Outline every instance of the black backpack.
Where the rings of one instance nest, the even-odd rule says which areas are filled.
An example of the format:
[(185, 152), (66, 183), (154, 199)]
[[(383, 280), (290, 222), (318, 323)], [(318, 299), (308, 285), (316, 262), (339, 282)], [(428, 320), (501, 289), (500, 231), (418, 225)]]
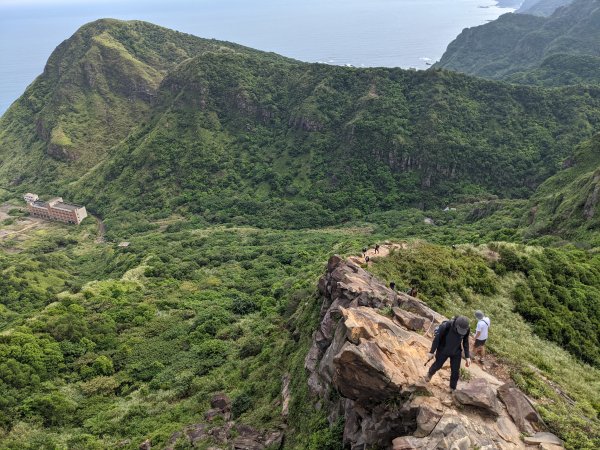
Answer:
[(455, 317), (450, 320), (446, 320), (444, 321), (434, 329), (434, 340), (440, 333), (440, 328), (446, 324), (449, 323), (452, 325), (445, 327), (445, 331), (443, 333), (440, 337), (438, 348), (443, 348), (445, 345), (445, 339), (447, 335), (450, 330), (454, 325), (454, 320), (455, 322), (456, 317)]

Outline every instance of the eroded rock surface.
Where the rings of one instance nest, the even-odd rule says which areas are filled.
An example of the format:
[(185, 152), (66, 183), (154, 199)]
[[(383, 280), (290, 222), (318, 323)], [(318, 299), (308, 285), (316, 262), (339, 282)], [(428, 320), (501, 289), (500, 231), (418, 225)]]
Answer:
[[(353, 450), (364, 450), (375, 447), (398, 450), (411, 449), (514, 449), (529, 448), (521, 437), (521, 431), (533, 433), (535, 420), (533, 407), (516, 387), (505, 388), (504, 403), (510, 403), (509, 411), (497, 398), (498, 387), (505, 383), (473, 368), (471, 380), (467, 383), (461, 381), (454, 399), (449, 392), (449, 367), (439, 371), (430, 383), (424, 383), (426, 354), (430, 348), (432, 329), (445, 319), (417, 299), (391, 290), (357, 264), (356, 260), (345, 261), (337, 255), (329, 260), (326, 274), (318, 283), (323, 299), (320, 326), (314, 335), (313, 344), (305, 360), (305, 367), (309, 374), (309, 387), (319, 406), (328, 408), (331, 423), (343, 416), (345, 421), (344, 444)], [(524, 430), (526, 422), (532, 428)]]

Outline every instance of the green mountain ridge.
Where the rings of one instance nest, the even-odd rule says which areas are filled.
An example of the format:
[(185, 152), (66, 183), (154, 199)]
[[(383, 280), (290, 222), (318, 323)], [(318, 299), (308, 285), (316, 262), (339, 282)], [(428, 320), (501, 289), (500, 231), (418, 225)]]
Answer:
[(551, 15), (560, 7), (570, 4), (574, 0), (524, 0), (517, 11), (517, 13), (522, 14), (529, 14), (546, 17)]
[[(336, 224), (388, 209), (445, 207), (448, 203), (495, 198), (528, 198), (538, 185), (558, 170), (562, 161), (581, 140), (591, 137), (600, 120), (600, 88), (572, 87), (556, 90), (512, 86), (443, 71), (414, 72), (398, 69), (358, 69), (303, 63), (275, 55), (184, 35), (142, 23), (105, 20), (84, 27), (57, 50), (45, 72), (0, 120), (0, 184), (10, 189), (57, 192), (107, 216), (128, 212), (156, 212), (166, 209), (196, 214), (208, 223), (250, 224), (281, 228)], [(48, 100), (34, 108), (30, 105), (36, 98)], [(90, 85), (89, 73), (99, 74)], [(53, 83), (52, 73), (62, 73)]]
[[(531, 228), (538, 234), (554, 234), (566, 236), (572, 240), (589, 241), (592, 236), (596, 236), (600, 225), (600, 217), (597, 210), (600, 202), (600, 135), (580, 145), (571, 159), (567, 159), (565, 168), (542, 184), (531, 200), (532, 204), (532, 210), (530, 214)], [(597, 243), (597, 238), (591, 242)]]
[[(438, 63), (433, 66), (492, 79), (499, 79), (533, 85), (542, 84), (552, 86), (558, 86), (567, 84), (598, 83), (600, 79), (593, 69), (597, 63), (596, 59), (600, 56), (597, 44), (600, 34), (598, 26), (600, 14), (600, 3), (596, 0), (577, 0), (572, 3), (556, 10), (550, 17), (538, 17), (526, 14), (506, 14), (494, 21), (484, 25), (466, 29), (451, 43)], [(560, 60), (560, 68), (556, 67), (559, 55), (565, 55)]]
[(161, 81), (168, 72), (182, 62), (197, 54), (226, 46), (242, 51), (243, 47), (218, 41), (206, 40), (140, 21), (123, 22), (118, 20), (102, 19), (83, 26), (71, 37), (58, 46), (49, 59), (42, 73), (0, 119), (0, 177), (5, 185), (18, 185), (30, 179), (42, 179), (45, 183), (77, 179), (105, 157), (109, 149), (124, 138), (151, 113)]

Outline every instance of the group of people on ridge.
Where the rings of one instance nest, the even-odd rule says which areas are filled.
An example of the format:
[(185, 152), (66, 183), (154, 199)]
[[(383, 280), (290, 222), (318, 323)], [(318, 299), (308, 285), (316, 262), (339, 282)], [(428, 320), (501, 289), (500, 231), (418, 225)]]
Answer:
[[(459, 316), (444, 322), (435, 330), (434, 337), (430, 351), (428, 355), (429, 360), (434, 359), (434, 361), (425, 377), (425, 381), (429, 382), (436, 372), (441, 369), (445, 362), (449, 359), (451, 371), (450, 382), (450, 388), (453, 392), (456, 388), (460, 374), (460, 369), (463, 351), (466, 361), (466, 366), (469, 367), (471, 363), (470, 351), (469, 346), (470, 327), (468, 318), (464, 316)], [(481, 363), (485, 355), (485, 344), (488, 337), (488, 333), (490, 325), (490, 319), (484, 315), (483, 311), (477, 310), (474, 316), (478, 319), (475, 335), (475, 342), (473, 348), (473, 353), (479, 356)]]

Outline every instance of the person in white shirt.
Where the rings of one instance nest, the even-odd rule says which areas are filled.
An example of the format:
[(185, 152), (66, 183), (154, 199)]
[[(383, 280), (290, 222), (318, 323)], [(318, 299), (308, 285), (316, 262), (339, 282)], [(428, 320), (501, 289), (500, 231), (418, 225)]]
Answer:
[(475, 316), (478, 320), (475, 337), (475, 342), (473, 350), (473, 353), (475, 356), (479, 355), (479, 362), (482, 363), (485, 356), (485, 344), (488, 337), (488, 333), (490, 325), (490, 319), (484, 315), (483, 311), (477, 310), (475, 312)]

